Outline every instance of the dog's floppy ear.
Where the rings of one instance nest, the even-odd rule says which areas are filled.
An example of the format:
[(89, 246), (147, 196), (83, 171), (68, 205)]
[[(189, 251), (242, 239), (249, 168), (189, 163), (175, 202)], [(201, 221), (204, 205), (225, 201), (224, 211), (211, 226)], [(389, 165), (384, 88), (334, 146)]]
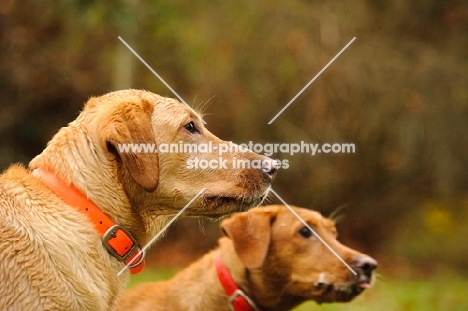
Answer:
[[(145, 150), (142, 146), (156, 148), (156, 144), (151, 122), (151, 118), (153, 109), (149, 102), (142, 106), (131, 103), (127, 105), (120, 105), (121, 109), (117, 110), (109, 119), (104, 126), (104, 136), (108, 149), (118, 155), (127, 171), (134, 181), (142, 187), (146, 192), (152, 192), (157, 188), (159, 177), (159, 162), (156, 150)], [(135, 149), (129, 148), (123, 148), (127, 143), (126, 147), (131, 147), (127, 144), (134, 144)]]
[(221, 227), (224, 234), (232, 240), (234, 247), (236, 253), (246, 267), (251, 269), (256, 268), (260, 268), (263, 264), (267, 254), (270, 245), (271, 225), (273, 219), (272, 214), (268, 212), (257, 211), (255, 212), (247, 212), (238, 214), (230, 218), (225, 220), (221, 223)]

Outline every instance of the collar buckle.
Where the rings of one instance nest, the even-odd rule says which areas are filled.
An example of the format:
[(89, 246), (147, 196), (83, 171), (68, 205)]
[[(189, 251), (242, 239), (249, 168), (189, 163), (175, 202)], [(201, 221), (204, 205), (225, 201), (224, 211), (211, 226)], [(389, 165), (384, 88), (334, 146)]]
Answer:
[[(108, 251), (115, 257), (122, 262), (126, 261), (134, 252), (138, 247), (138, 243), (128, 230), (126, 228), (116, 224), (112, 226), (103, 234), (102, 239), (103, 244)], [(131, 241), (132, 245), (128, 251), (122, 255), (109, 243), (110, 240), (117, 238), (117, 234), (118, 234), (120, 229)], [(142, 252), (140, 260), (136, 263), (129, 265), (130, 268), (138, 266), (143, 261), (145, 253)]]

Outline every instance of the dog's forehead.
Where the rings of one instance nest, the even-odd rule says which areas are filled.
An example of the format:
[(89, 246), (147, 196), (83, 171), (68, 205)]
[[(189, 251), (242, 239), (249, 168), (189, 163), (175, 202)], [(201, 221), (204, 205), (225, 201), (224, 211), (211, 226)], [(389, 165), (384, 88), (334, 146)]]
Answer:
[(201, 116), (192, 108), (187, 105), (180, 102), (175, 99), (158, 96), (158, 97), (154, 99), (153, 104), (154, 102), (154, 112), (153, 112), (155, 116), (162, 115), (171, 116), (173, 119), (178, 121), (183, 120), (188, 121), (189, 119), (201, 121)]
[(194, 121), (197, 127), (202, 128), (201, 118), (190, 108), (183, 104), (177, 101), (173, 100), (156, 101), (152, 116), (153, 124), (156, 126), (168, 126), (171, 128), (177, 128), (183, 126), (192, 121)]
[[(293, 209), (298, 216), (308, 224), (314, 226), (324, 226), (328, 227), (333, 224), (330, 220), (324, 217), (318, 212), (311, 210), (303, 208), (292, 206)], [(289, 226), (295, 223), (302, 224), (301, 220), (287, 208), (278, 210), (278, 222), (280, 225), (285, 224)]]
[(97, 111), (112, 113), (117, 109), (119, 110), (126, 111), (123, 107), (127, 106), (131, 107), (136, 105), (141, 107), (142, 109), (153, 112), (153, 116), (170, 116), (172, 122), (179, 123), (189, 119), (201, 119), (200, 115), (190, 107), (176, 100), (176, 99), (164, 97), (148, 91), (129, 89), (112, 92), (98, 97), (91, 98), (84, 107), (83, 112), (93, 113)]

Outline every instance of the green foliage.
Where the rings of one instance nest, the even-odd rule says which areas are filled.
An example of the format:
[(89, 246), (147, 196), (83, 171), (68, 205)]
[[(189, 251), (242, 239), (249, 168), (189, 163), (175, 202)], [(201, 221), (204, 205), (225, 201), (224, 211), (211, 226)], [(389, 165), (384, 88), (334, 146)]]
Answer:
[[(468, 246), (465, 239), (468, 235), (468, 228), (466, 225), (468, 221), (468, 199), (463, 201), (451, 201), (429, 200), (403, 217), (398, 223), (394, 239), (385, 247), (393, 253), (397, 254), (413, 265), (414, 267), (412, 272), (416, 275), (426, 277), (436, 271), (444, 271), (444, 272), (457, 270), (456, 274), (467, 276), (466, 271), (468, 271), (468, 264), (466, 258), (468, 251)], [(429, 258), (433, 260), (428, 262)]]
[[(351, 303), (345, 303), (323, 304), (319, 306), (314, 302), (305, 303), (295, 309), (297, 311), (315, 310), (328, 311), (411, 311), (419, 310), (432, 311), (444, 310), (457, 311), (463, 311), (468, 309), (468, 298), (465, 293), (468, 285), (468, 280), (440, 274), (442, 275), (432, 275), (425, 281), (417, 281), (405, 279), (396, 280), (380, 277), (372, 288), (353, 300)], [(142, 282), (159, 281), (168, 279), (176, 272), (175, 269), (150, 269), (141, 274), (132, 276), (128, 289)]]

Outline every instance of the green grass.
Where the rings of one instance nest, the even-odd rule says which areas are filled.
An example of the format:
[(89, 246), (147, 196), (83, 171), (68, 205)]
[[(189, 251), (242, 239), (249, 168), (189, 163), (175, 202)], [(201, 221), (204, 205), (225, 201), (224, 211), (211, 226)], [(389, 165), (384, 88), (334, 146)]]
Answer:
[(131, 288), (140, 283), (147, 282), (152, 282), (165, 280), (169, 279), (177, 273), (181, 269), (171, 268), (160, 268), (156, 269), (152, 268), (145, 268), (140, 274), (131, 275), (129, 283), (127, 284), (127, 288)]
[(443, 281), (437, 280), (425, 282), (390, 280), (392, 281), (380, 281), (376, 283), (374, 287), (350, 303), (346, 304), (329, 304), (318, 307), (313, 303), (306, 303), (295, 309), (297, 311), (315, 310), (328, 311), (393, 311), (436, 311), (440, 310), (447, 311), (464, 311), (468, 310), (468, 281)]
[[(350, 303), (342, 304), (324, 304), (320, 306), (313, 302), (305, 303), (293, 310), (298, 311), (316, 310), (323, 311), (416, 311), (464, 311), (468, 310), (468, 280), (459, 279), (455, 280), (441, 277), (435, 277), (428, 282), (414, 281), (401, 281), (393, 279), (390, 280), (386, 279), (377, 281), (374, 287)], [(167, 279), (174, 275), (178, 270), (176, 269), (146, 269), (144, 273), (132, 276), (128, 287), (132, 287), (141, 282), (158, 281)]]

